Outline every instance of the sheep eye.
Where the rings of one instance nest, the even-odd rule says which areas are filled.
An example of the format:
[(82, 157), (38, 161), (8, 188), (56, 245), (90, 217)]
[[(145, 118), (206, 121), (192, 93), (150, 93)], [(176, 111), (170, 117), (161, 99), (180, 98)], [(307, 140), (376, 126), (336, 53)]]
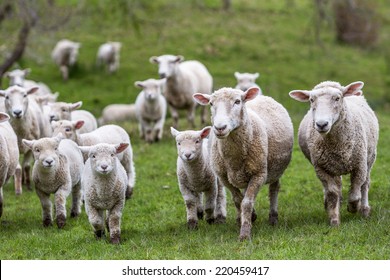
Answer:
[(239, 105), (241, 102), (241, 101), (237, 99), (234, 103), (235, 105)]
[(195, 143), (198, 144), (201, 142), (198, 140), (197, 139)]
[(23, 97), (26, 98), (27, 96), (27, 94), (24, 94)]
[(96, 156), (94, 155), (92, 155), (92, 158), (96, 158)]
[(9, 98), (9, 96), (7, 96), (4, 98), (8, 100)]
[(66, 132), (70, 132), (72, 130), (70, 128), (66, 128), (65, 130)]
[(336, 97), (335, 100), (335, 101), (339, 101), (340, 99), (340, 97)]
[(37, 148), (34, 150), (39, 153), (41, 151), (39, 150), (41, 149)]
[(309, 99), (312, 104), (314, 101), (314, 100), (315, 99), (311, 98)]
[(111, 154), (111, 157), (114, 157), (114, 154)]
[(208, 103), (211, 105), (209, 106), (213, 106), (213, 103), (212, 102)]

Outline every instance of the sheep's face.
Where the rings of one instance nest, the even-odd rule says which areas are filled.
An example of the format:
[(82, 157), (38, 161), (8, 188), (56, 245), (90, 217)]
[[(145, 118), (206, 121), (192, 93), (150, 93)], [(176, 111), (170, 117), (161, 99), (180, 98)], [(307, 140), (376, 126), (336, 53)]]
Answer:
[(139, 88), (143, 89), (143, 91), (144, 97), (147, 102), (153, 102), (158, 99), (159, 95), (162, 94), (162, 87), (166, 80), (164, 79), (157, 80), (155, 79), (147, 79), (149, 80), (135, 82), (135, 86), (139, 87)]
[(179, 63), (183, 61), (185, 59), (181, 56), (167, 55), (161, 55), (163, 56), (155, 57), (151, 57), (150, 60), (153, 63), (158, 64), (158, 73), (161, 79), (162, 78), (169, 78), (175, 75), (176, 70)]
[(255, 81), (258, 78), (259, 74), (257, 73), (252, 74), (250, 73), (243, 73), (235, 72), (235, 76), (237, 80), (236, 90), (237, 89), (241, 89), (239, 90), (245, 91), (251, 87), (256, 86)]
[(190, 162), (195, 160), (199, 158), (202, 153), (202, 149), (203, 141), (209, 134), (211, 127), (207, 127), (200, 131), (195, 131), (189, 130), (180, 132), (171, 127), (171, 135), (175, 138), (176, 142), (177, 149), (178, 155), (184, 162)]
[(6, 73), (5, 76), (9, 78), (10, 80), (9, 84), (12, 86), (13, 85), (23, 86), (26, 76), (30, 73), (30, 69), (25, 69), (23, 70), (17, 69), (14, 70)]
[(42, 138), (38, 140), (34, 140), (30, 141), (23, 139), (23, 143), (32, 150), (36, 164), (37, 164), (44, 169), (51, 169), (56, 167), (59, 163), (59, 153), (58, 148), (62, 137), (54, 137), (52, 138)]
[(7, 89), (3, 91), (0, 91), (0, 96), (5, 96), (5, 106), (8, 113), (12, 118), (17, 119), (22, 119), (26, 112), (27, 111), (29, 102), (28, 95), (33, 93), (37, 91), (40, 87), (34, 87), (28, 90), (25, 89), (19, 86), (12, 86)]
[(71, 120), (71, 115), (72, 111), (77, 109), (77, 108), (81, 107), (82, 103), (83, 102), (70, 103), (60, 102), (57, 102), (49, 104), (50, 109), (49, 118), (50, 116), (50, 121), (67, 120)]
[(53, 132), (53, 135), (57, 135), (60, 133), (67, 139), (71, 140), (76, 141), (77, 137), (76, 132), (77, 129), (81, 128), (84, 123), (83, 121), (74, 121), (62, 120), (60, 121), (52, 121), (51, 124)]

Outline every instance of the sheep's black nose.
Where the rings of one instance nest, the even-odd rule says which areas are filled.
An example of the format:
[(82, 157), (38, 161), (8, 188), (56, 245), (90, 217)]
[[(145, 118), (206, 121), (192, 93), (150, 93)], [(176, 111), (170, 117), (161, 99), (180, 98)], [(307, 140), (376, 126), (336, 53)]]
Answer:
[(323, 130), (328, 126), (329, 122), (327, 121), (318, 121), (317, 123), (316, 121), (316, 125), (319, 129)]
[(108, 165), (104, 165), (106, 164), (102, 165), (101, 164), (101, 168), (104, 170), (106, 170), (108, 167)]
[(166, 78), (166, 74), (164, 73), (159, 73), (159, 75), (161, 79)]
[(13, 113), (16, 117), (21, 117), (22, 111), (23, 110), (18, 109), (16, 110), (14, 110)]
[(214, 126), (217, 131), (222, 132), (227, 128), (227, 125), (224, 125), (220, 127)]

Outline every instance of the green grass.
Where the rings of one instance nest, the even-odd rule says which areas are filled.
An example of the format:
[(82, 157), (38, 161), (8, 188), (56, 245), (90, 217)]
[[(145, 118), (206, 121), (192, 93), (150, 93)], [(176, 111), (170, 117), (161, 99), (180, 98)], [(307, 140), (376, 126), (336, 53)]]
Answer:
[[(308, 89), (323, 80), (335, 80), (345, 84), (358, 80), (364, 80), (366, 98), (376, 111), (380, 122), (380, 137), (377, 160), (372, 172), (372, 184), (369, 196), (373, 215), (368, 219), (348, 213), (344, 202), (341, 211), (341, 227), (330, 229), (323, 205), (322, 187), (312, 168), (295, 143), (292, 162), (282, 178), (282, 187), (279, 197), (279, 225), (275, 227), (268, 226), (268, 189), (263, 187), (258, 196), (255, 206), (259, 216), (252, 230), (252, 241), (238, 242), (238, 228), (235, 223), (235, 209), (228, 193), (228, 219), (225, 225), (209, 225), (202, 220), (197, 231), (188, 231), (185, 222), (185, 206), (178, 188), (176, 173), (176, 148), (168, 129), (173, 122), (167, 118), (163, 141), (150, 145), (139, 140), (137, 125), (132, 123), (121, 124), (131, 134), (137, 177), (134, 197), (126, 203), (122, 221), (122, 244), (114, 247), (106, 240), (96, 241), (84, 211), (78, 219), (68, 219), (65, 229), (43, 228), (41, 224), (41, 207), (36, 193), (25, 191), (22, 196), (16, 197), (11, 183), (4, 187), (4, 210), (0, 226), (0, 259), (322, 259), (388, 259), (390, 255), (390, 208), (389, 175), (390, 151), (388, 141), (390, 134), (390, 124), (388, 88), (390, 84), (390, 64), (386, 64), (390, 7), (385, 1), (378, 1), (379, 15), (382, 20), (381, 41), (377, 47), (366, 50), (334, 43), (332, 27), (324, 24), (321, 36), (325, 47), (316, 46), (314, 39), (312, 1), (291, 1), (296, 4), (287, 9), (287, 1), (265, 1), (243, 0), (233, 1), (234, 9), (229, 13), (218, 10), (220, 0), (198, 1), (114, 1), (118, 5), (108, 8), (111, 1), (95, 0), (88, 8), (82, 4), (72, 15), (71, 20), (55, 33), (36, 28), (30, 39), (30, 44), (20, 66), (32, 68), (31, 79), (45, 82), (55, 91), (60, 91), (60, 99), (72, 102), (82, 100), (85, 108), (99, 116), (103, 107), (111, 103), (133, 102), (138, 92), (133, 85), (135, 81), (157, 76), (157, 67), (147, 62), (150, 56), (166, 53), (181, 54), (188, 59), (198, 59), (208, 67), (214, 78), (214, 87), (235, 86), (234, 71), (249, 72), (260, 72), (259, 82), (265, 94), (272, 96), (286, 107), (290, 113), (296, 130), (307, 108), (306, 104), (297, 103), (287, 96), (291, 89)], [(57, 69), (51, 61), (49, 54), (56, 41), (64, 37), (82, 42), (78, 66), (71, 72), (70, 80), (64, 84)], [(94, 67), (97, 46), (107, 40), (123, 41), (120, 72), (110, 76)], [(15, 22), (5, 22), (0, 32), (0, 55), (5, 56), (4, 49), (11, 48), (13, 38), (5, 28), (16, 29)], [(64, 11), (71, 5), (76, 6), (78, 1), (62, 1)], [(349, 182), (345, 177), (343, 195), (347, 197)], [(180, 121), (180, 129), (186, 129), (187, 123), (183, 117)]]

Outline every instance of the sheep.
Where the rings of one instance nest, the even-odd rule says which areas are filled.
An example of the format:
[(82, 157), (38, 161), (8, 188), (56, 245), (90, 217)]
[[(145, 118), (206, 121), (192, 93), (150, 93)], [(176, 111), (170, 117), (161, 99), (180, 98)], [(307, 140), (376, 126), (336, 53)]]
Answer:
[(50, 114), (49, 112), (50, 121), (67, 120), (83, 120), (84, 124), (78, 133), (85, 133), (94, 131), (98, 126), (96, 118), (89, 112), (85, 110), (75, 110), (82, 106), (82, 101), (74, 103), (58, 102), (48, 104), (50, 108)]
[(5, 107), (7, 112), (10, 116), (10, 123), (17, 136), (19, 151), (24, 154), (23, 161), (23, 181), (29, 191), (30, 189), (31, 191), (30, 172), (31, 151), (22, 144), (22, 138), (33, 140), (48, 136), (50, 136), (50, 125), (44, 118), (39, 106), (34, 99), (30, 97), (33, 94), (40, 88), (34, 87), (30, 89), (26, 89), (16, 85), (10, 87), (5, 90), (0, 90), (0, 96), (5, 97)]
[[(192, 98), (192, 94), (199, 92), (207, 94), (212, 92), (213, 82), (212, 77), (205, 66), (201, 63), (197, 61), (185, 61), (183, 56), (166, 55), (158, 56), (159, 57), (154, 56), (150, 58), (150, 62), (158, 65), (159, 67), (158, 72), (161, 78), (166, 78), (166, 83), (164, 91), (164, 95), (168, 103), (173, 121), (173, 125), (176, 129), (178, 125), (179, 114), (177, 110), (183, 109), (187, 110), (187, 118), (189, 123), (194, 127), (195, 109), (197, 105)], [(204, 124), (206, 120), (206, 111), (203, 106), (201, 109), (201, 123)]]
[(323, 184), (324, 192), (324, 205), (328, 215), (330, 226), (340, 226), (340, 209), (342, 185), (341, 175), (350, 174), (351, 184), (348, 201), (348, 211), (353, 213), (360, 211), (364, 217), (369, 217), (370, 209), (368, 198), (368, 193), (370, 186), (370, 177), (371, 169), (375, 161), (379, 130), (378, 120), (362, 95), (363, 82), (357, 81), (342, 87), (339, 82), (326, 81), (317, 85), (311, 90), (293, 90), (289, 94), (292, 98), (301, 102), (310, 102), (310, 108), (300, 124), (298, 132), (299, 145), (305, 156), (313, 165), (317, 176)]
[(110, 73), (112, 73), (118, 70), (120, 62), (120, 51), (122, 44), (119, 42), (109, 42), (102, 44), (99, 48), (97, 54), (97, 65), (99, 66), (103, 64), (107, 65), (109, 74)]
[(51, 54), (53, 61), (59, 66), (62, 77), (64, 81), (68, 80), (69, 76), (69, 67), (75, 65), (78, 55), (79, 49), (82, 45), (80, 43), (71, 41), (66, 39), (63, 39), (58, 42), (57, 43), (53, 50)]
[(260, 87), (255, 83), (255, 80), (259, 77), (259, 73), (245, 73), (235, 72), (234, 75), (237, 80), (237, 84), (235, 88), (240, 90), (245, 91), (251, 87), (258, 87), (260, 90), (259, 95), (261, 95), (263, 94)]
[(135, 102), (136, 110), (136, 116), (138, 120), (139, 124), (140, 137), (150, 143), (161, 140), (163, 135), (164, 121), (165, 123), (167, 105), (165, 97), (162, 94), (162, 87), (165, 83), (165, 79), (158, 80), (152, 79), (148, 79), (144, 81), (139, 81), (135, 82), (135, 86), (141, 88), (142, 90), (137, 97)]
[(101, 125), (109, 124), (126, 121), (137, 121), (136, 114), (136, 109), (135, 104), (110, 104), (105, 107), (102, 112), (102, 116), (98, 119), (98, 124)]
[[(202, 218), (205, 211), (205, 220), (210, 224), (215, 222), (220, 223), (224, 223), (226, 219), (226, 201), (224, 188), (218, 181), (214, 172), (211, 166), (208, 147), (208, 140), (207, 138), (212, 127), (208, 126), (199, 131), (188, 130), (180, 132), (171, 127), (171, 135), (175, 138), (178, 152), (177, 165), (177, 174), (180, 190), (186, 205), (187, 217), (187, 225), (189, 229), (196, 229), (198, 225), (198, 218)], [(204, 193), (205, 203), (204, 208), (202, 204), (202, 193)]]
[(77, 217), (81, 212), (81, 176), (84, 166), (83, 158), (81, 153), (77, 146), (73, 141), (65, 139), (60, 134), (55, 137), (47, 138), (47, 137), (36, 140), (31, 140), (23, 139), (22, 141), (25, 146), (33, 152), (35, 161), (33, 168), (33, 180), (35, 184), (36, 192), (40, 200), (42, 208), (42, 218), (43, 226), (47, 227), (52, 225), (52, 203), (50, 199), (50, 194), (54, 194), (54, 199), (56, 215), (56, 223), (58, 228), (63, 228), (66, 223), (66, 200), (70, 193), (72, 193), (72, 198), (71, 217)]
[(22, 177), (21, 168), (19, 162), (19, 150), (17, 144), (17, 137), (13, 130), (8, 121), (11, 118), (5, 113), (0, 112), (0, 217), (2, 216), (3, 208), (3, 187), (8, 181), (11, 176), (14, 176), (15, 191), (17, 195), (21, 194), (22, 190), (21, 183), (21, 175)]
[[(257, 218), (254, 208), (255, 199), (261, 186), (269, 183), (269, 194), (270, 204), (269, 223), (274, 226), (278, 221), (278, 194), (280, 187), (280, 178), (290, 162), (294, 139), (292, 122), (286, 109), (272, 98), (265, 96), (259, 96), (259, 88), (253, 87), (245, 92), (231, 88), (223, 88), (216, 91), (211, 95), (196, 93), (193, 98), (202, 105), (211, 104), (213, 132), (211, 136), (211, 163), (221, 183), (231, 191), (237, 212), (237, 222), (241, 225), (239, 239), (242, 241), (250, 238), (252, 224)], [(239, 190), (243, 188), (243, 193)]]
[[(62, 120), (60, 121), (54, 121), (51, 123), (54, 135), (61, 133), (68, 139), (72, 140), (80, 146), (90, 146), (101, 143), (115, 144), (121, 142), (130, 143), (130, 137), (124, 129), (116, 125), (105, 125), (100, 127), (92, 132), (81, 134), (78, 132), (85, 122), (81, 120), (75, 121)], [(131, 146), (125, 150), (127, 151), (120, 154), (119, 158), (127, 173), (128, 177), (128, 186), (126, 192), (126, 198), (129, 199), (132, 195), (135, 182), (135, 171), (133, 159), (133, 152)], [(84, 162), (88, 159), (84, 156)]]
[(88, 154), (88, 159), (85, 166), (81, 181), (82, 189), (84, 190), (85, 208), (90, 223), (94, 229), (95, 236), (99, 239), (104, 235), (104, 222), (103, 211), (107, 209), (106, 218), (106, 226), (110, 234), (110, 241), (114, 244), (119, 244), (121, 235), (121, 222), (122, 212), (125, 202), (126, 191), (128, 183), (128, 178), (125, 169), (119, 162), (118, 155), (128, 148), (130, 144), (126, 143), (112, 144), (101, 143), (91, 146), (79, 146), (81, 151)]

